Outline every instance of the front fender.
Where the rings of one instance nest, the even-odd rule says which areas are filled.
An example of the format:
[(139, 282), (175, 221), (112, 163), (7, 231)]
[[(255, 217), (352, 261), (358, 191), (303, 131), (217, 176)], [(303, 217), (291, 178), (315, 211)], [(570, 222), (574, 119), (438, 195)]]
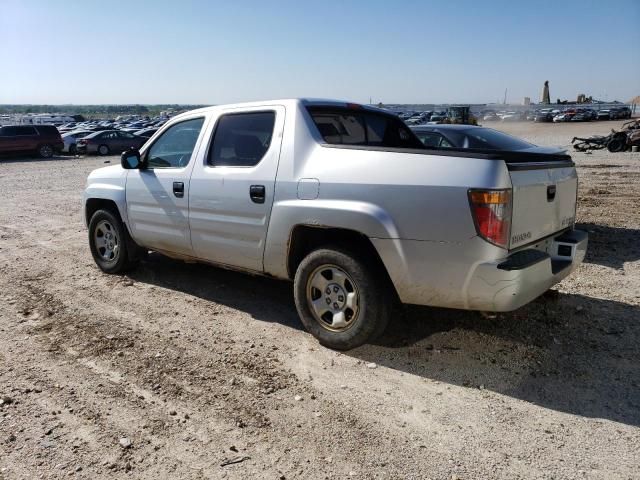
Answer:
[(92, 183), (86, 187), (83, 196), (82, 212), (85, 223), (87, 226), (89, 220), (86, 215), (86, 211), (87, 203), (91, 200), (104, 200), (111, 201), (115, 204), (124, 223), (128, 225), (128, 219), (126, 205), (126, 200), (125, 185), (115, 185), (108, 183)]
[(399, 238), (397, 226), (387, 212), (377, 205), (368, 202), (344, 200), (296, 200), (279, 201), (274, 203), (269, 224), (264, 255), (264, 269), (266, 273), (281, 278), (288, 278), (287, 265), (287, 259), (290, 236), (291, 232), (295, 226), (304, 225), (319, 227), (342, 228), (358, 232), (370, 238), (395, 239)]

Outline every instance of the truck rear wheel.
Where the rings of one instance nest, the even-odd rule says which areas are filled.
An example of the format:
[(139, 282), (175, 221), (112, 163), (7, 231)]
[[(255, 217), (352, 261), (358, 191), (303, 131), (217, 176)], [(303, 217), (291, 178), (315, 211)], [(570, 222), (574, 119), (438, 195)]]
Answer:
[(386, 289), (381, 275), (377, 275), (375, 270), (368, 266), (372, 262), (365, 262), (350, 252), (337, 248), (324, 248), (312, 252), (304, 258), (297, 269), (294, 281), (294, 293), (296, 306), (302, 322), (307, 330), (324, 346), (340, 350), (348, 350), (373, 340), (383, 332), (388, 322), (391, 309), (391, 295)]
[(115, 274), (123, 272), (131, 268), (137, 262), (132, 257), (130, 250), (133, 243), (129, 238), (126, 228), (118, 217), (108, 210), (101, 209), (96, 211), (91, 218), (89, 225), (89, 239), (90, 249), (95, 262), (104, 273)]

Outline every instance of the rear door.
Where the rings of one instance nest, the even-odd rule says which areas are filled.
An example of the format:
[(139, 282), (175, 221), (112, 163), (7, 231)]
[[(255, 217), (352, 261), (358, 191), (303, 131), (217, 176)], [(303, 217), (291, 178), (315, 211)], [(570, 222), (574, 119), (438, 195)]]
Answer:
[(189, 181), (196, 158), (202, 158), (197, 155), (205, 123), (204, 114), (177, 122), (166, 129), (143, 154), (143, 161), (147, 168), (139, 170), (129, 170), (126, 185), (127, 212), (132, 235), (138, 243), (152, 249), (189, 256), (193, 256), (189, 228)]
[(6, 144), (7, 151), (22, 151), (35, 150), (37, 147), (37, 132), (33, 126), (10, 126), (3, 128), (7, 133)]
[(206, 161), (196, 165), (191, 179), (189, 215), (193, 248), (197, 257), (213, 262), (256, 271), (263, 271), (263, 254), (273, 199), (284, 124), (285, 110), (283, 106), (237, 109), (223, 111), (212, 126)]
[(542, 164), (509, 164), (510, 173), (513, 191), (513, 206), (510, 248), (515, 248), (532, 242), (574, 225), (575, 220), (577, 185), (577, 174), (574, 166), (567, 166), (553, 169), (553, 161), (546, 166)]

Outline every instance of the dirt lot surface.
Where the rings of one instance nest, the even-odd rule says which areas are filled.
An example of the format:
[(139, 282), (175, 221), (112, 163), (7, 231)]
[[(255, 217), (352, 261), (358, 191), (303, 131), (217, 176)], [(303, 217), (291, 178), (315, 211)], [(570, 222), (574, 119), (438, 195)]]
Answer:
[[(66, 478), (101, 479), (301, 478), (528, 479), (640, 479), (640, 153), (574, 154), (580, 173), (578, 221), (591, 234), (586, 264), (552, 291), (518, 311), (487, 320), (474, 313), (413, 307), (394, 321), (382, 341), (343, 354), (326, 350), (302, 329), (294, 308), (291, 285), (199, 265), (189, 265), (154, 254), (126, 277), (104, 275), (93, 265), (80, 212), (81, 195), (88, 172), (103, 165), (105, 158), (2, 159), (0, 167), (0, 479)], [(498, 127), (542, 145), (567, 145), (575, 134), (605, 133), (619, 121), (581, 124), (502, 124)]]

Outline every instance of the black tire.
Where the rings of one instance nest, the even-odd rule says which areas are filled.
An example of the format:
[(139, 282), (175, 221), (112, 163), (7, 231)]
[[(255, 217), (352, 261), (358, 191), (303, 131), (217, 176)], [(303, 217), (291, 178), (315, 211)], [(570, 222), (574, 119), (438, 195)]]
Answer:
[(624, 151), (626, 148), (626, 142), (627, 138), (625, 133), (621, 135), (616, 135), (608, 142), (607, 147), (608, 151), (614, 153)]
[(53, 157), (54, 151), (53, 147), (49, 144), (43, 144), (38, 147), (38, 155), (42, 158), (49, 158)]
[(69, 147), (69, 154), (71, 155), (75, 155), (77, 150), (77, 148), (75, 144), (71, 144)]
[[(111, 274), (116, 274), (124, 272), (130, 269), (137, 264), (137, 257), (134, 251), (137, 247), (130, 238), (126, 229), (119, 217), (108, 210), (103, 209), (95, 212), (92, 216), (89, 225), (88, 231), (90, 249), (95, 262), (103, 272)], [(116, 239), (110, 243), (113, 245), (117, 245), (117, 249), (111, 249), (114, 255), (108, 255), (108, 249), (103, 246), (98, 245), (98, 238), (101, 236), (98, 230), (102, 231), (102, 236), (104, 240), (104, 232), (111, 232)]]
[(98, 147), (97, 151), (98, 155), (104, 156), (109, 155), (110, 151), (109, 147), (108, 146), (103, 144), (103, 145), (98, 146)]
[[(325, 347), (340, 350), (348, 350), (374, 340), (386, 329), (392, 309), (392, 286), (388, 284), (384, 275), (371, 266), (374, 262), (362, 259), (350, 252), (337, 247), (328, 247), (314, 251), (305, 257), (298, 267), (294, 279), (294, 294), (297, 311), (304, 326)], [(352, 284), (352, 291), (356, 291), (357, 307), (356, 314), (352, 314), (347, 326), (333, 331), (329, 322), (319, 318), (314, 312), (313, 301), (325, 300), (330, 304), (329, 294), (331, 282), (327, 288), (327, 297), (323, 299), (325, 292), (310, 286), (317, 274), (334, 267), (346, 274), (346, 285)], [(321, 295), (317, 299), (312, 298), (314, 292)]]

